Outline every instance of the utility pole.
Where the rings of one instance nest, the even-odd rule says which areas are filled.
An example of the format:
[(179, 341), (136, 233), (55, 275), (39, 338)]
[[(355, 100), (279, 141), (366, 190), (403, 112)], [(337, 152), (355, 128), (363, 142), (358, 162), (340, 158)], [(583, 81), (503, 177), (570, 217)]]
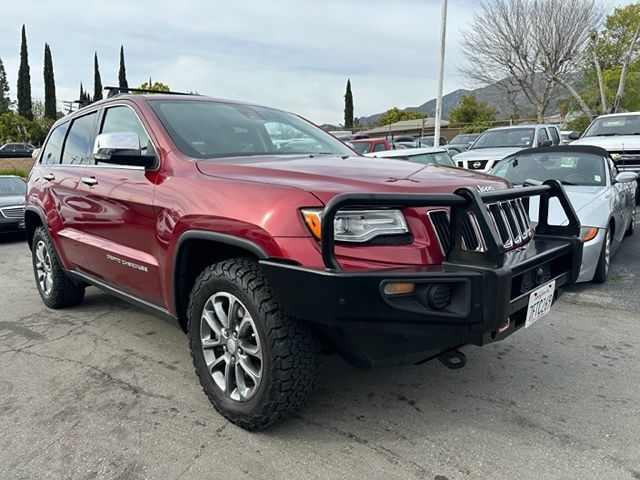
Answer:
[(436, 103), (434, 141), (434, 147), (438, 147), (440, 143), (440, 137), (442, 110), (443, 79), (444, 75), (445, 46), (446, 32), (447, 0), (441, 0), (441, 24), (440, 29), (441, 33), (440, 44), (440, 56), (438, 81)]

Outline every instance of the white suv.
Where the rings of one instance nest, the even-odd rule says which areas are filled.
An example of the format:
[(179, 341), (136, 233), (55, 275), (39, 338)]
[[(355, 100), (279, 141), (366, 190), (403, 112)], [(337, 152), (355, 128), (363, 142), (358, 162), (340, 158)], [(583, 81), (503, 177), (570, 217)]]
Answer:
[(468, 150), (455, 156), (456, 166), (478, 171), (489, 172), (496, 162), (522, 149), (541, 146), (553, 146), (561, 144), (560, 131), (556, 125), (523, 125), (491, 128), (480, 135)]

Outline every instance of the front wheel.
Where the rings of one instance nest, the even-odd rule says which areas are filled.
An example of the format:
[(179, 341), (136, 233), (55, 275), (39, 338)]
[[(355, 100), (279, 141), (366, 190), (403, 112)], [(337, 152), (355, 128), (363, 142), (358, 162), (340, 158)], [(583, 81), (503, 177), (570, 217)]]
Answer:
[(607, 229), (605, 233), (605, 237), (603, 245), (596, 270), (593, 281), (596, 283), (605, 283), (608, 277), (609, 270), (610, 266), (611, 254), (611, 248), (612, 238), (610, 229)]
[(314, 335), (301, 323), (285, 315), (273, 295), (256, 262), (250, 259), (241, 258), (221, 262), (206, 268), (196, 280), (190, 296), (188, 312), (190, 346), (196, 372), (206, 395), (217, 410), (230, 421), (247, 430), (263, 430), (303, 406), (312, 392), (319, 369), (319, 344)]

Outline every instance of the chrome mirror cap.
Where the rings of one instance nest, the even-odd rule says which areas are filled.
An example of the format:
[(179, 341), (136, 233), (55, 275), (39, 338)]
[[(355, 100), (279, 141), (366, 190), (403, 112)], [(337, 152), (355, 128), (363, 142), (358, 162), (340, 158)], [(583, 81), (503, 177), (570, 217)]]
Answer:
[(105, 161), (110, 160), (112, 156), (117, 155), (137, 156), (141, 154), (140, 140), (137, 134), (133, 132), (113, 132), (100, 134), (95, 138), (93, 153), (95, 160), (100, 161)]

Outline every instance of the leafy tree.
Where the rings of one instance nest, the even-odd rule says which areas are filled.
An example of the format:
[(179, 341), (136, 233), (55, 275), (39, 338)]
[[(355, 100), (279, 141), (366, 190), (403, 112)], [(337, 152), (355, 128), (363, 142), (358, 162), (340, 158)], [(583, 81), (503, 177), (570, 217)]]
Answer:
[(97, 52), (95, 52), (94, 57), (94, 90), (93, 101), (103, 100), (102, 85), (98, 63)]
[(91, 97), (87, 91), (83, 89), (83, 85), (81, 82), (80, 87), (79, 102), (81, 106), (83, 106), (89, 103), (92, 101)]
[(124, 56), (124, 50), (122, 44), (121, 46), (120, 53), (120, 57), (119, 76), (118, 74), (119, 82), (119, 87), (124, 89), (128, 88), (128, 83), (126, 77), (126, 72)]
[(142, 83), (139, 88), (142, 89), (155, 91), (162, 92), (166, 92), (170, 91), (170, 87), (167, 85), (163, 83), (159, 82), (151, 82), (151, 78), (150, 77), (149, 82)]
[(426, 115), (416, 111), (401, 110), (397, 107), (393, 107), (380, 117), (378, 121), (378, 125), (388, 125), (399, 121), (426, 118)]
[(575, 85), (570, 85), (566, 88), (573, 100), (573, 107), (579, 107), (588, 118), (598, 113), (608, 113), (621, 110), (638, 110), (640, 106), (640, 3), (633, 3), (616, 9), (606, 18), (602, 30), (591, 33), (590, 55), (583, 59), (581, 74)]
[(4, 143), (9, 141), (22, 142), (29, 142), (38, 145), (42, 143), (52, 123), (49, 119), (42, 122), (30, 120), (14, 112), (10, 111), (0, 115), (0, 143)]
[(40, 120), (44, 118), (45, 112), (45, 102), (39, 99), (32, 99), (32, 110), (34, 117), (34, 121), (36, 121)]
[(350, 79), (348, 79), (346, 87), (346, 92), (344, 97), (345, 101), (344, 116), (344, 128), (353, 128), (354, 124), (353, 98), (350, 81)]
[(490, 123), (495, 120), (496, 109), (489, 106), (486, 102), (480, 101), (473, 94), (462, 97), (457, 106), (452, 108), (450, 112), (449, 119), (451, 126), (464, 127), (469, 127), (473, 125)]
[(30, 70), (28, 62), (28, 56), (26, 34), (25, 26), (23, 24), (22, 29), (22, 34), (20, 56), (20, 65), (18, 75), (17, 87), (18, 113), (27, 119), (33, 120), (30, 77)]
[(57, 116), (55, 83), (52, 60), (50, 48), (48, 44), (45, 44), (44, 57), (44, 92), (45, 96), (44, 105), (44, 116), (51, 119), (55, 119)]
[(0, 58), (0, 114), (8, 112), (11, 102), (9, 96), (10, 87), (6, 77), (6, 72), (2, 61)]

